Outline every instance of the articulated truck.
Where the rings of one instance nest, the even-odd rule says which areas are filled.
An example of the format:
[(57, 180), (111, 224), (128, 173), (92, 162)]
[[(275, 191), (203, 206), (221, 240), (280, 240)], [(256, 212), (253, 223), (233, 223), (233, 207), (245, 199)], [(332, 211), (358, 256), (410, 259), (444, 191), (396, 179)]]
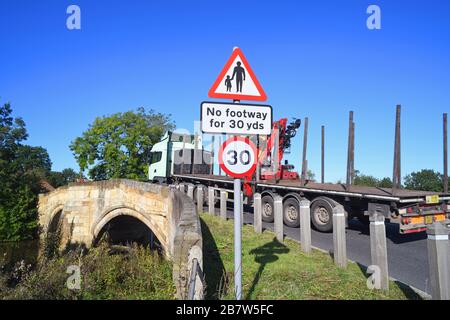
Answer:
[[(250, 137), (258, 146), (258, 169), (253, 178), (245, 181), (243, 191), (245, 203), (251, 206), (254, 192), (262, 195), (262, 217), (265, 222), (274, 222), (274, 198), (277, 194), (283, 198), (283, 216), (284, 224), (290, 227), (299, 227), (299, 204), (302, 199), (308, 199), (311, 204), (311, 224), (317, 230), (323, 232), (332, 232), (332, 209), (339, 204), (343, 206), (348, 219), (356, 218), (367, 224), (370, 213), (375, 212), (382, 214), (392, 223), (399, 223), (399, 232), (403, 234), (425, 231), (428, 224), (438, 221), (450, 221), (450, 194), (394, 188), (385, 188), (329, 183), (319, 183), (307, 179), (294, 171), (294, 166), (282, 161), (284, 152), (290, 147), (290, 142), (300, 125), (299, 119), (287, 125), (287, 119), (282, 119), (273, 123), (273, 134), (263, 139), (259, 137)], [(149, 180), (153, 182), (175, 184), (186, 183), (194, 185), (194, 199), (197, 199), (196, 190), (201, 187), (215, 187), (218, 195), (219, 189), (230, 190), (230, 199), (232, 199), (233, 179), (220, 174), (214, 174), (214, 153), (203, 149), (200, 135), (188, 135), (169, 132), (152, 148), (149, 169)]]

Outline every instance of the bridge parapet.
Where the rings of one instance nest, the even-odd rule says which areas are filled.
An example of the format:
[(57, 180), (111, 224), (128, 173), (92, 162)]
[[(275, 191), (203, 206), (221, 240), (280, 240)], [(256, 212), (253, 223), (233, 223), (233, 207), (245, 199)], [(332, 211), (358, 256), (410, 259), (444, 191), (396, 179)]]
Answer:
[[(95, 244), (108, 222), (119, 216), (131, 216), (145, 224), (153, 233), (160, 242), (166, 257), (172, 260), (174, 265), (173, 274), (174, 281), (177, 288), (177, 297), (183, 299), (187, 298), (187, 288), (192, 259), (196, 258), (202, 266), (202, 238), (199, 218), (196, 209), (192, 200), (182, 193), (172, 188), (154, 184), (124, 179), (81, 183), (73, 183), (46, 194), (40, 195), (39, 200), (39, 219), (43, 237), (57, 225), (61, 226), (63, 245), (76, 243), (89, 247)], [(196, 298), (202, 298), (203, 294), (202, 284), (198, 282)]]

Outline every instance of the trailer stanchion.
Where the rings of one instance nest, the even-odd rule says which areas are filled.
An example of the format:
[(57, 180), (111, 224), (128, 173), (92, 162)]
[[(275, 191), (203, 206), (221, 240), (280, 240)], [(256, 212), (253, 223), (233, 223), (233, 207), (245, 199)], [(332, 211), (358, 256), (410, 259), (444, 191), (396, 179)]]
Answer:
[(279, 242), (283, 242), (284, 238), (283, 231), (283, 214), (282, 197), (278, 195), (277, 195), (275, 196), (274, 197), (274, 226), (276, 237)]
[(213, 187), (208, 187), (208, 209), (209, 214), (214, 215), (215, 215), (215, 191)]
[(301, 247), (302, 251), (306, 253), (310, 253), (311, 251), (311, 230), (310, 207), (310, 201), (306, 199), (302, 199), (300, 202), (300, 235)]
[(203, 204), (204, 200), (203, 191), (204, 193), (203, 188), (202, 186), (198, 186), (197, 189), (197, 210), (198, 214), (204, 213), (203, 212)]
[(220, 216), (223, 220), (227, 220), (227, 192), (224, 190), (220, 190)]
[(262, 202), (261, 200), (262, 198), (260, 193), (255, 193), (254, 196), (254, 229), (256, 233), (261, 234), (262, 232)]
[(388, 261), (387, 256), (386, 235), (385, 224), (385, 218), (383, 214), (376, 212), (370, 213), (370, 236), (371, 258), (371, 264), (379, 268), (379, 274), (375, 280), (376, 284), (375, 288), (384, 290), (388, 291), (389, 289)]
[(189, 198), (194, 199), (193, 194), (194, 196), (194, 185), (190, 184), (188, 184), (187, 193), (188, 197), (191, 197)]
[(427, 242), (429, 265), (429, 273), (431, 288), (431, 294), (433, 299), (438, 300), (450, 300), (450, 272), (449, 249), (449, 230), (442, 222), (434, 222), (432, 225), (428, 226), (427, 231), (428, 238)]
[(345, 229), (345, 213), (344, 209), (342, 205), (338, 205), (333, 208), (333, 236), (334, 254), (334, 258), (335, 264), (345, 269), (347, 265), (346, 238)]

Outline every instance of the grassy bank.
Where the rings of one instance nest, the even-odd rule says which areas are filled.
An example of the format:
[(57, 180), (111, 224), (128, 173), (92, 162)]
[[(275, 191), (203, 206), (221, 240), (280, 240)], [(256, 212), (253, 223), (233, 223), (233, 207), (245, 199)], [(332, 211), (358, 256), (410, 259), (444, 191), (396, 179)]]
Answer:
[[(82, 253), (76, 250), (70, 251), (52, 258), (40, 260), (32, 271), (27, 265), (19, 263), (10, 273), (0, 273), (0, 299), (93, 299), (97, 300), (104, 299), (175, 299), (175, 287), (172, 280), (172, 265), (157, 254), (141, 247), (135, 247), (126, 254), (113, 254), (106, 244)], [(66, 283), (68, 278), (67, 267), (72, 266), (80, 266), (81, 278), (80, 290), (68, 290)]]
[[(254, 233), (253, 226), (243, 226), (242, 241), (243, 254), (242, 259), (243, 267), (243, 298), (248, 299), (416, 299), (420, 298), (411, 290), (391, 281), (389, 293), (368, 289), (366, 285), (366, 277), (363, 270), (356, 263), (349, 263), (348, 268), (344, 270), (335, 266), (329, 254), (314, 250), (309, 256), (302, 253), (297, 242), (288, 239), (282, 244), (277, 241), (271, 231), (265, 231), (261, 236)], [(204, 265), (207, 287), (206, 291), (208, 299), (233, 299), (233, 221), (224, 221), (217, 217), (205, 214), (201, 216), (204, 247)]]

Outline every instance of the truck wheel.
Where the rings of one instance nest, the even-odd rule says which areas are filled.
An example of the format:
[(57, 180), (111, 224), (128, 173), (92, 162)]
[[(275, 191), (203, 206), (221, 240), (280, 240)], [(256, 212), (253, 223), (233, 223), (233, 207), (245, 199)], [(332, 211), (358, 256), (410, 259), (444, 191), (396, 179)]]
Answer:
[(319, 231), (324, 232), (328, 232), (332, 231), (333, 223), (332, 215), (333, 213), (331, 204), (327, 201), (323, 199), (318, 199), (312, 203), (311, 208), (311, 218), (313, 226)]
[(295, 228), (299, 226), (300, 225), (299, 216), (299, 202), (294, 198), (289, 198), (284, 201), (283, 206), (283, 217), (284, 223), (286, 226)]
[(262, 220), (266, 222), (273, 222), (274, 220), (274, 202), (272, 196), (268, 195), (264, 195), (266, 196), (263, 196), (261, 201), (262, 203)]

